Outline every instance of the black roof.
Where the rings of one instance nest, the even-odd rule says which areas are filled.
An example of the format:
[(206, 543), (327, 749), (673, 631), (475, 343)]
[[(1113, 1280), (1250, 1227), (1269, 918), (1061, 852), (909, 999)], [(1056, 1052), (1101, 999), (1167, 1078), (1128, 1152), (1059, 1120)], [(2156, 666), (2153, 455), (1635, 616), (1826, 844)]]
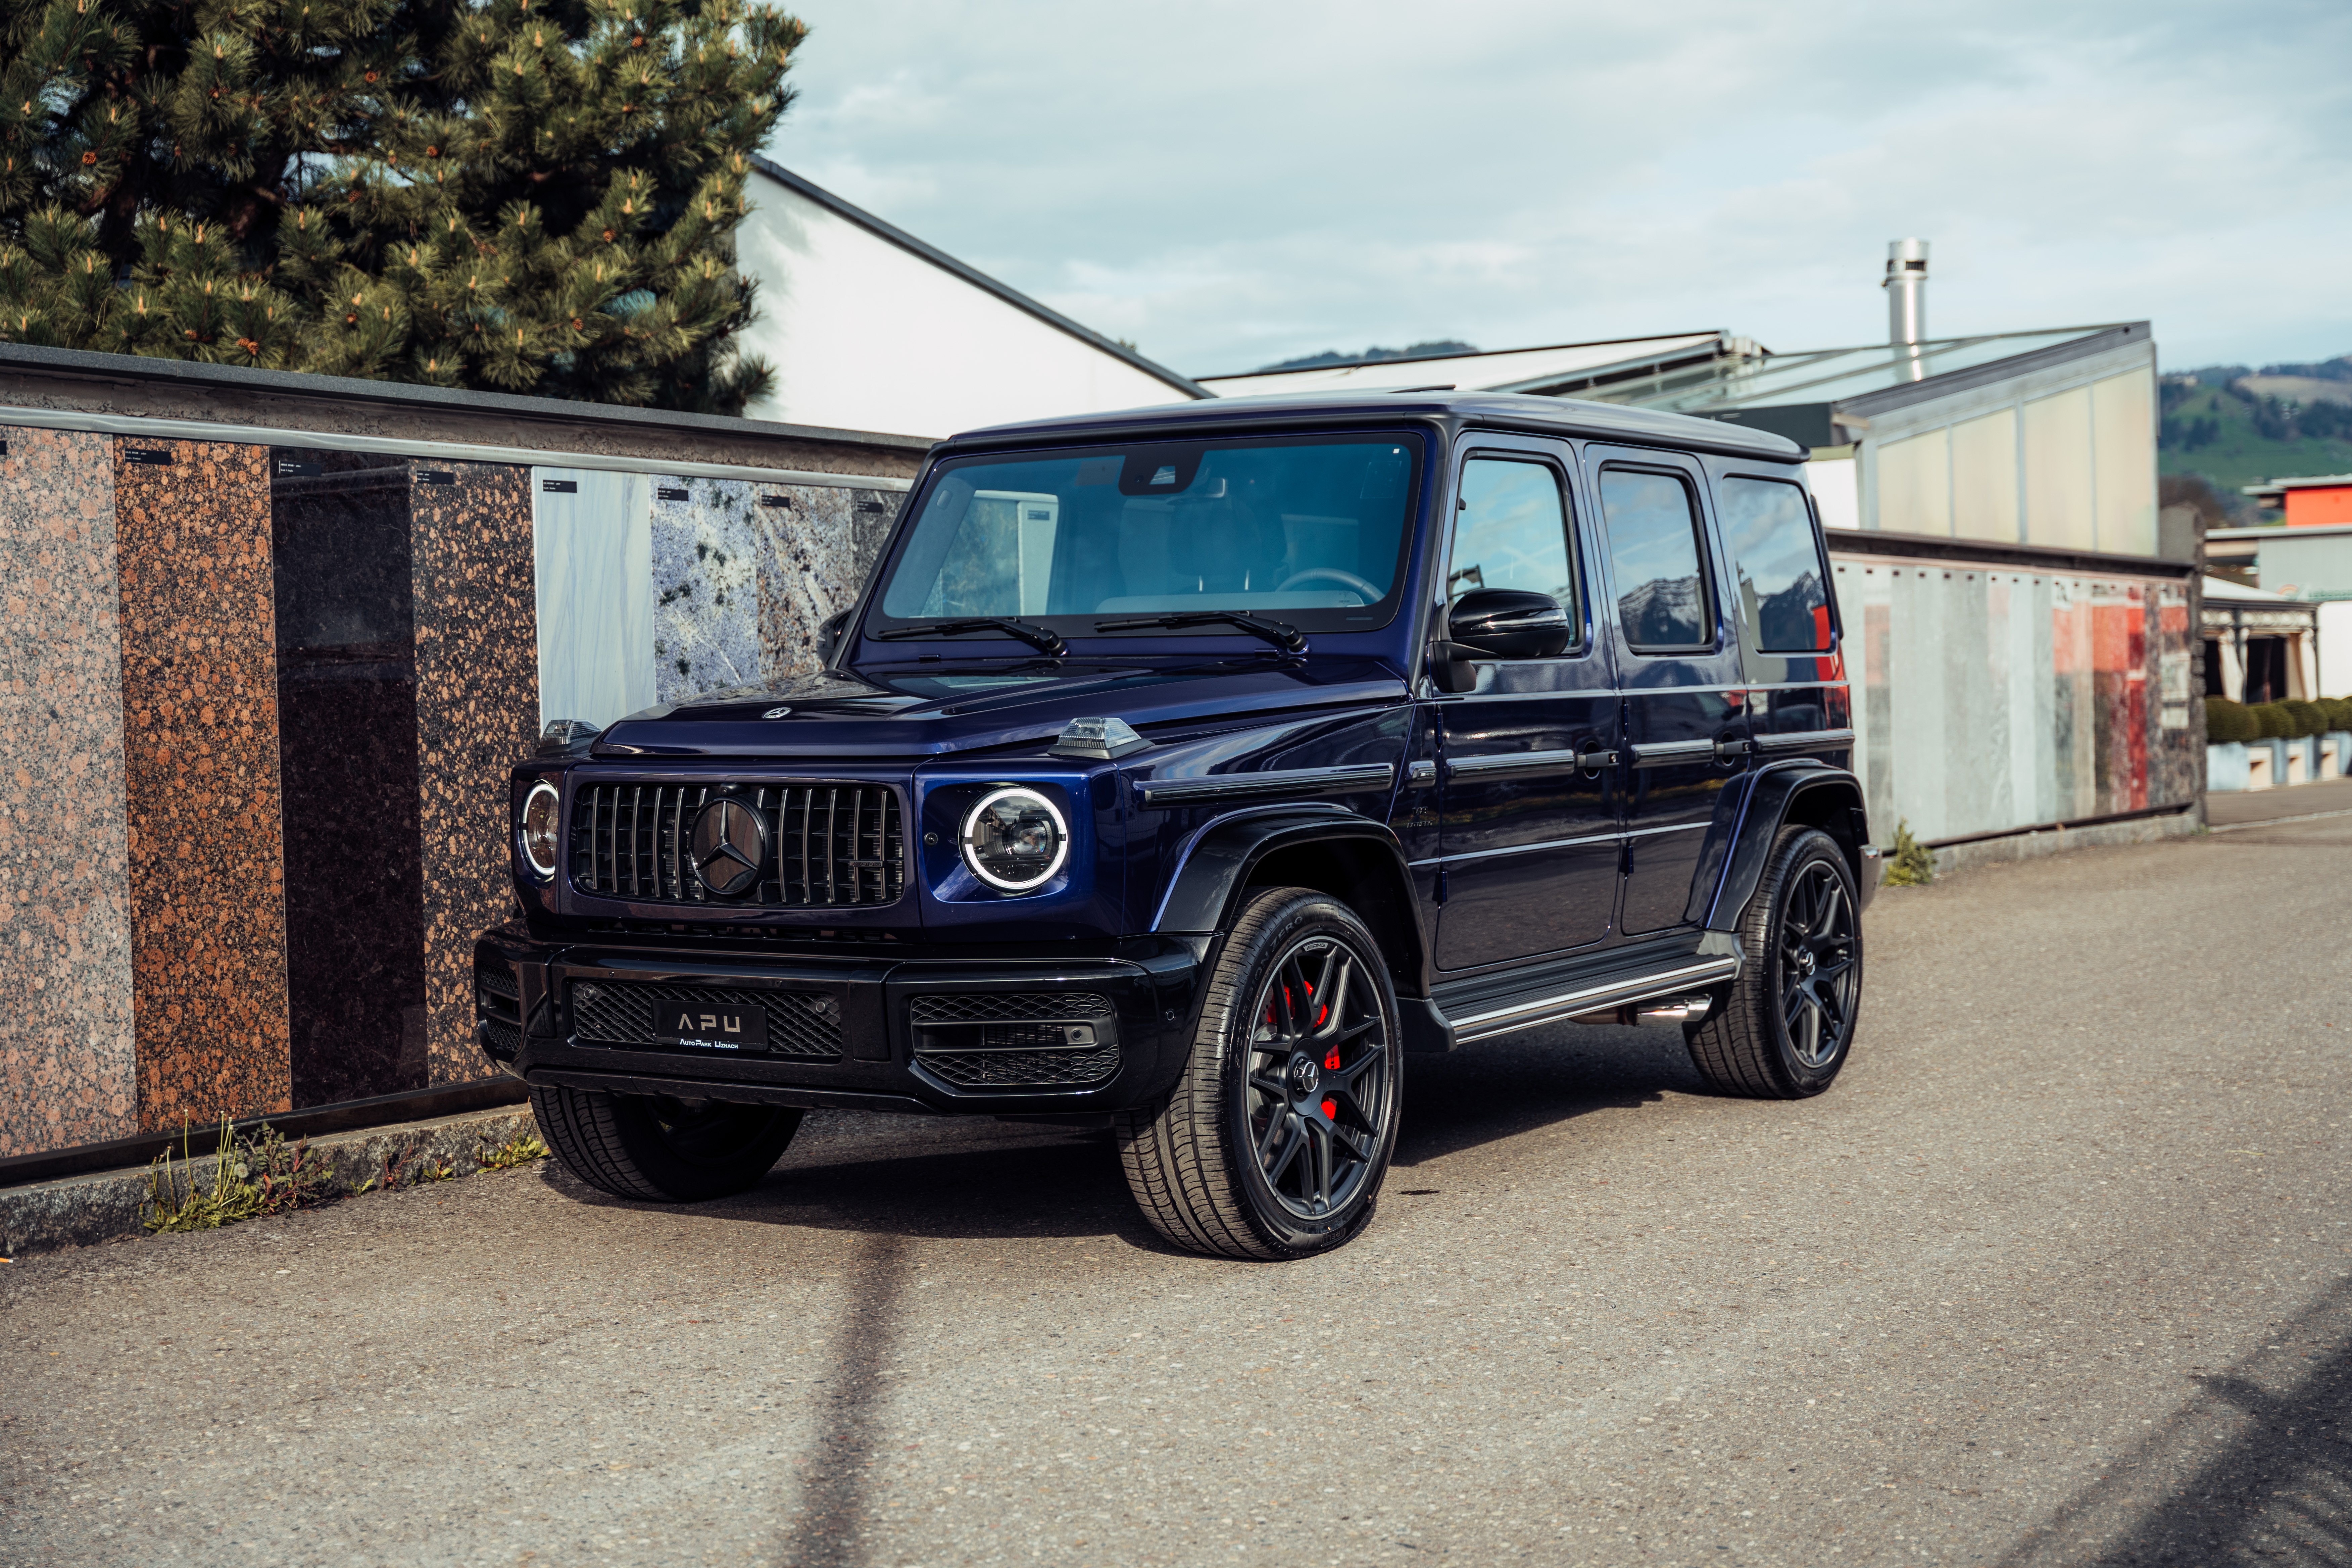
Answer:
[(1250, 428), (1363, 421), (1369, 417), (1436, 418), (1459, 426), (1517, 429), (1543, 434), (1658, 444), (1725, 455), (1789, 461), (1806, 450), (1784, 437), (1713, 420), (1584, 400), (1448, 389), (1410, 389), (1399, 392), (1298, 393), (1235, 397), (1021, 422), (960, 434), (942, 445), (942, 450), (1067, 440), (1093, 436), (1124, 438), (1141, 433), (1180, 435), (1211, 427)]

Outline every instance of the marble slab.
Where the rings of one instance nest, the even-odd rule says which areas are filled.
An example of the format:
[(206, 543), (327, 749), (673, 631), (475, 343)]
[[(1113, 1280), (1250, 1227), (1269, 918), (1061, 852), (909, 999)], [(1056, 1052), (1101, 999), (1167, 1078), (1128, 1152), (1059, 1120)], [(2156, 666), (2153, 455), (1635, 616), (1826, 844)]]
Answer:
[(0, 427), (0, 774), (12, 782), (0, 802), (0, 985), (11, 1001), (0, 1014), (0, 1157), (133, 1135), (138, 1130), (127, 838), (112, 457), (109, 437), (87, 433)]
[(604, 727), (656, 701), (650, 513), (653, 486), (647, 475), (536, 467), (530, 470), (541, 721), (575, 720)]
[(761, 680), (761, 566), (766, 533), (757, 518), (761, 497), (746, 482), (656, 476), (653, 482), (650, 552), (654, 611), (653, 655), (656, 700), (670, 704), (720, 690), (757, 685)]
[(897, 493), (823, 487), (761, 486), (761, 503), (754, 511), (760, 532), (760, 637), (762, 677), (772, 683), (821, 668), (814, 639), (824, 620), (853, 605), (870, 574), (901, 497)]
[(288, 1109), (290, 1103), (268, 450), (256, 446), (116, 438), (111, 442), (116, 507), (140, 1126), (147, 1131)]
[(425, 999), (426, 1077), (434, 1086), (488, 1077), (490, 1068), (473, 1041), (472, 943), (481, 931), (515, 914), (509, 855), (509, 769), (530, 754), (538, 734), (540, 647), (535, 620), (531, 469), (497, 465), (416, 463), (410, 495)]

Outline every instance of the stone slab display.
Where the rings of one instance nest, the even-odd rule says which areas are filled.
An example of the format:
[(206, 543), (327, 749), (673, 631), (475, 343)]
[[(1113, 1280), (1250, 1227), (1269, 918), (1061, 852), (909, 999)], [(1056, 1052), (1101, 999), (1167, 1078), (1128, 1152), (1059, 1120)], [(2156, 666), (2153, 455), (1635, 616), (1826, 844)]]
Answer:
[(286, 888), (291, 1097), (297, 1110), (424, 1089), (428, 1081), (409, 464), (355, 453), (280, 447), (273, 450), (273, 563)]
[(0, 796), (0, 982), (10, 1000), (0, 1018), (0, 1156), (131, 1136), (139, 1131), (124, 789), (120, 633), (111, 441), (103, 435), (5, 427), (0, 431), (0, 774), (10, 785)]
[(558, 720), (582, 721), (602, 728), (656, 701), (650, 522), (652, 481), (643, 474), (535, 467), (530, 473), (541, 726)]
[(290, 1108), (269, 466), (267, 448), (239, 445), (116, 437), (113, 448), (141, 1130), (156, 1131)]
[(470, 952), (477, 935), (516, 913), (507, 845), (510, 767), (530, 755), (539, 731), (538, 644), (534, 605), (531, 470), (518, 467), (417, 462), (410, 492), (424, 903), (427, 1073), (434, 1086), (489, 1077), (489, 1066), (475, 1044)]

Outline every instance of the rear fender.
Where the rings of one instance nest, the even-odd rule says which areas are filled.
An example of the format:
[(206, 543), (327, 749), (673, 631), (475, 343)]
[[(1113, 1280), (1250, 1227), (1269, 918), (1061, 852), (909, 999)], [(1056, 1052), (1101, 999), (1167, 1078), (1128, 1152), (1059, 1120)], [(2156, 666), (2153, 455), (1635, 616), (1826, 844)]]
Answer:
[(1870, 847), (1860, 781), (1853, 773), (1813, 761), (1772, 764), (1756, 777), (1745, 801), (1726, 870), (1705, 925), (1709, 931), (1734, 931), (1761, 882), (1781, 829), (1791, 823), (1819, 827), (1837, 842), (1855, 879), (1860, 905), (1866, 907), (1875, 891), (1879, 863)]

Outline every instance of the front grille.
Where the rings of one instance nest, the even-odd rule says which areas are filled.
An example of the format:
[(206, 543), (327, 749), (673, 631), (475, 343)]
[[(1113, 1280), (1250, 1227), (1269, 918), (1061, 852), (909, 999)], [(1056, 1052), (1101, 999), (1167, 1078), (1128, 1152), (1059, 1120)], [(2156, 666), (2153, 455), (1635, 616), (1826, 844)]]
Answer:
[[(570, 837), (572, 879), (584, 893), (645, 902), (791, 908), (878, 907), (898, 900), (905, 885), (905, 848), (899, 801), (892, 789), (874, 784), (586, 784), (574, 793)], [(704, 886), (691, 862), (691, 840), (696, 815), (706, 804), (727, 795), (752, 807), (766, 824), (768, 846), (757, 884), (735, 899), (719, 898)]]
[(1025, 1021), (1088, 1020), (1106, 1016), (1113, 1011), (1108, 998), (1098, 994), (1078, 992), (1071, 993), (984, 993), (918, 995), (910, 1005), (910, 1020), (917, 1026)]
[(909, 1003), (916, 1063), (947, 1083), (960, 1088), (990, 1089), (1080, 1086), (1106, 1079), (1118, 1070), (1121, 1057), (1110, 998), (1093, 992), (921, 994)]
[(660, 1049), (678, 1048), (660, 1042), (655, 1027), (654, 1008), (657, 1003), (674, 1002), (721, 1007), (759, 1006), (766, 1018), (767, 1054), (810, 1059), (835, 1059), (843, 1052), (839, 1002), (831, 994), (647, 983), (595, 981), (573, 983), (570, 990), (574, 1034), (583, 1043)]
[(520, 1031), (518, 1026), (485, 1016), (481, 1020), (482, 1030), (488, 1047), (493, 1054), (504, 1058), (511, 1058), (520, 1053)]
[(1086, 1051), (991, 1051), (923, 1053), (917, 1058), (923, 1068), (956, 1087), (1001, 1089), (1078, 1086), (1104, 1079), (1118, 1070), (1120, 1047), (1113, 1044)]

